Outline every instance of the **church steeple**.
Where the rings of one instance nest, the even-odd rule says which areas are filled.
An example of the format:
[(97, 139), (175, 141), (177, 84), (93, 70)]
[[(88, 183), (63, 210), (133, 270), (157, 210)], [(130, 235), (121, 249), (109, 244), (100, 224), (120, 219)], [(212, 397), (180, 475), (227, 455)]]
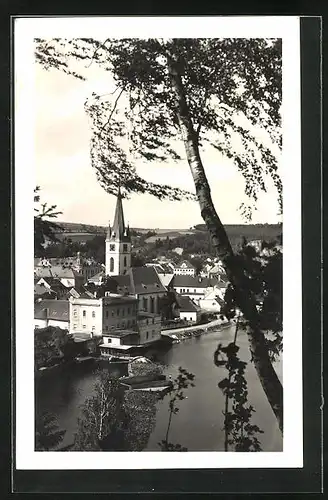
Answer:
[(120, 186), (119, 186), (118, 190), (116, 207), (113, 226), (112, 231), (112, 233), (114, 233), (116, 237), (120, 237), (124, 236), (125, 230), (124, 215), (123, 211), (122, 198)]
[(131, 267), (131, 246), (130, 231), (128, 226), (125, 226), (121, 190), (119, 185), (114, 219), (112, 228), (109, 223), (106, 238), (106, 260), (105, 264), (106, 268), (106, 275), (113, 275), (124, 274)]

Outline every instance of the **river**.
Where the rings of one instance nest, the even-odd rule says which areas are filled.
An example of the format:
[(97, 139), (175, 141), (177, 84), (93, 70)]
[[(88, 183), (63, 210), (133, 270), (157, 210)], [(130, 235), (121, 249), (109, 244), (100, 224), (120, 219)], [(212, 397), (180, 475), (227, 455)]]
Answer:
[[(213, 361), (213, 354), (219, 342), (225, 344), (233, 339), (234, 327), (225, 327), (173, 345), (167, 352), (159, 354), (157, 360), (165, 365), (165, 373), (174, 377), (180, 365), (195, 375), (195, 387), (186, 390), (187, 399), (179, 403), (180, 411), (173, 418), (169, 438), (171, 442), (178, 443), (192, 451), (222, 451), (224, 447), (223, 418), (224, 397), (218, 386), (219, 380), (226, 376), (225, 369), (216, 367)], [(92, 366), (78, 365), (64, 366), (49, 372), (42, 376), (36, 385), (36, 399), (40, 411), (47, 410), (57, 415), (59, 425), (66, 430), (62, 446), (69, 445), (72, 441), (81, 405), (87, 397), (92, 394), (95, 377)], [(256, 410), (252, 419), (264, 432), (259, 437), (263, 451), (282, 451), (282, 438), (275, 418), (263, 391), (253, 365), (248, 362), (246, 376), (248, 382), (249, 400)], [(158, 451), (157, 443), (164, 438), (168, 419), (168, 397), (158, 403), (156, 426), (150, 437), (146, 451)], [(237, 337), (240, 348), (239, 356), (245, 361), (249, 361), (249, 352), (245, 332), (240, 332)], [(275, 368), (280, 379), (282, 378), (282, 362), (275, 363)]]

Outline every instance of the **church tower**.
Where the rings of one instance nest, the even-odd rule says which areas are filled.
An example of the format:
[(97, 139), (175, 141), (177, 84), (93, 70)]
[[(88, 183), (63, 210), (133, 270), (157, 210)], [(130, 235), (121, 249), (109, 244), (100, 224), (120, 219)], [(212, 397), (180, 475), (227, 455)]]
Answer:
[(125, 227), (121, 192), (119, 187), (117, 198), (117, 201), (114, 220), (112, 227), (109, 224), (106, 237), (105, 250), (105, 259), (106, 275), (111, 276), (116, 275), (125, 274), (131, 266), (131, 242), (129, 226)]

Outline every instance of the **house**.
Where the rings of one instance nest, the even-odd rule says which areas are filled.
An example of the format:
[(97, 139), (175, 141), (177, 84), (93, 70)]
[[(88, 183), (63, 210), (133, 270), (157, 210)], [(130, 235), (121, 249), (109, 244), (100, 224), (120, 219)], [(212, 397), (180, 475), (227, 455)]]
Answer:
[(57, 278), (64, 286), (68, 288), (73, 287), (77, 287), (82, 286), (85, 281), (84, 276), (70, 267), (66, 267), (61, 265), (57, 265), (53, 266), (49, 266), (45, 267), (39, 266), (35, 267), (34, 274), (36, 278)]
[(185, 260), (180, 263), (174, 266), (174, 267), (173, 271), (175, 275), (181, 275), (185, 276), (186, 275), (191, 276), (195, 276), (196, 270), (194, 266), (189, 262)]
[(84, 277), (84, 282), (91, 277), (103, 270), (104, 266), (94, 261), (93, 259), (81, 257), (80, 252), (77, 252), (76, 256), (67, 257), (59, 258), (46, 258), (34, 259), (34, 267), (36, 271), (40, 268), (55, 268), (59, 267), (66, 268), (71, 268), (71, 269)]
[(218, 283), (217, 279), (212, 278), (200, 277), (185, 275), (186, 276), (179, 275), (175, 275), (173, 282), (173, 287), (176, 292), (181, 295), (186, 295), (193, 299), (193, 300), (197, 302), (204, 297), (207, 289), (212, 288)]
[(69, 299), (69, 294), (71, 287), (67, 287), (61, 282), (59, 278), (51, 277), (41, 278), (37, 279), (35, 286), (35, 290), (34, 295), (40, 295), (40, 292), (44, 291), (44, 295), (46, 293), (51, 294), (52, 298), (63, 299)]
[(220, 314), (222, 307), (224, 303), (223, 299), (219, 296), (212, 296), (212, 292), (209, 294), (204, 298), (199, 300), (199, 307), (200, 307), (202, 311), (214, 313)]
[(56, 293), (49, 287), (46, 287), (43, 283), (39, 284), (38, 283), (34, 284), (34, 301), (38, 301), (40, 299), (56, 299), (57, 297)]
[(69, 327), (69, 303), (67, 300), (47, 299), (37, 301), (34, 305), (34, 324), (35, 328), (44, 328), (50, 326), (59, 327), (68, 331)]
[(218, 262), (208, 270), (208, 277), (211, 278), (218, 278), (216, 279), (224, 278), (226, 275), (225, 270), (221, 262)]
[(199, 321), (201, 313), (200, 308), (187, 296), (185, 296), (177, 295), (177, 300), (180, 319), (190, 322), (191, 322), (195, 323)]
[(70, 324), (69, 329), (71, 334), (75, 336), (82, 332), (84, 332), (92, 337), (100, 337), (104, 334), (114, 329), (117, 330), (129, 328), (136, 330), (137, 322), (137, 300), (135, 296), (128, 295), (124, 296), (114, 293), (106, 292), (105, 296), (98, 298), (90, 293), (84, 292), (78, 297), (71, 297), (69, 300), (69, 314)]

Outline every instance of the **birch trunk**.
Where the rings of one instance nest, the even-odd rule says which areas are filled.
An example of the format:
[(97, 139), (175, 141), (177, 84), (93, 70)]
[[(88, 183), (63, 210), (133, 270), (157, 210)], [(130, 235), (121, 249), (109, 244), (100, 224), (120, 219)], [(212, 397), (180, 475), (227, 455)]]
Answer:
[(167, 57), (168, 70), (176, 100), (179, 124), (189, 165), (194, 182), (202, 217), (208, 229), (214, 247), (218, 256), (223, 262), (229, 279), (234, 288), (237, 302), (249, 325), (248, 337), (252, 359), (257, 373), (264, 391), (278, 422), (281, 432), (283, 432), (283, 391), (281, 383), (271, 363), (263, 334), (258, 325), (259, 319), (254, 298), (245, 287), (242, 272), (234, 263), (234, 256), (231, 245), (223, 225), (215, 209), (211, 196), (211, 192), (200, 156), (198, 144), (198, 138), (193, 126), (189, 111), (179, 68), (179, 62), (178, 57), (171, 53)]

